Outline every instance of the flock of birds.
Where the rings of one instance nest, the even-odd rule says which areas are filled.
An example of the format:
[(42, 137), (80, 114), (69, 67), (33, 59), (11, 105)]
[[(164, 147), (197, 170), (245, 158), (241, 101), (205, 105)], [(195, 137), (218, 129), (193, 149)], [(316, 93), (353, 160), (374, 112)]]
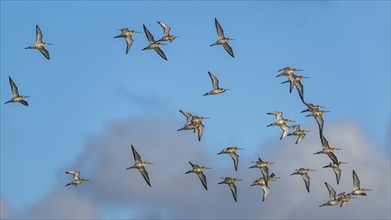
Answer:
[[(310, 112), (305, 117), (314, 117), (318, 125), (322, 149), (314, 154), (326, 154), (332, 161), (322, 168), (332, 168), (336, 176), (336, 182), (339, 184), (342, 172), (339, 166), (346, 163), (338, 160), (335, 154), (336, 150), (340, 150), (341, 148), (332, 148), (323, 134), (323, 129), (324, 125), (323, 114), (329, 111), (319, 110), (325, 106), (315, 105), (305, 102), (304, 97), (304, 88), (300, 80), (309, 77), (299, 76), (294, 73), (302, 70), (286, 67), (277, 71), (282, 72), (275, 77), (285, 76), (289, 79), (281, 84), (290, 83), (289, 91), (291, 92), (295, 86), (301, 99), (307, 108), (301, 112)], [(337, 195), (331, 184), (324, 182), (329, 192), (329, 198), (327, 202), (319, 206), (334, 206), (340, 204), (340, 207), (356, 196), (365, 196), (368, 189), (360, 187), (360, 181), (355, 171), (353, 169), (353, 191), (349, 193), (342, 192)], [(277, 126), (281, 128), (282, 132), (280, 140), (287, 136), (299, 136), (294, 144), (299, 144), (303, 139), (308, 131), (300, 129), (300, 125), (287, 125), (287, 123), (296, 121), (283, 118), (283, 112), (277, 111), (273, 111), (266, 114), (275, 116), (275, 120), (266, 127)], [(263, 196), (262, 202), (266, 199), (270, 191), (269, 183), (280, 178), (273, 173), (269, 174), (269, 165), (274, 164), (274, 162), (263, 161), (259, 156), (257, 161), (253, 161), (254, 165), (248, 168), (259, 168), (263, 176), (252, 182), (251, 186), (261, 185)], [(165, 23), (158, 21), (164, 31), (162, 38), (156, 41), (144, 24), (143, 26), (149, 45), (142, 50), (152, 49), (165, 60), (167, 60), (166, 56), (160, 47), (163, 41), (174, 41), (178, 36), (170, 35), (170, 27)], [(186, 122), (184, 126), (176, 131), (191, 130), (198, 135), (198, 140), (201, 141), (204, 128), (203, 121), (209, 118), (196, 116), (183, 110), (179, 110), (186, 118)], [(142, 161), (140, 156), (132, 144), (131, 147), (135, 164), (125, 169), (138, 169), (148, 185), (151, 186), (150, 179), (145, 167), (153, 163)], [(224, 37), (223, 29), (215, 17), (215, 24), (218, 36), (218, 40), (209, 46), (222, 45), (229, 55), (234, 57), (233, 51), (228, 42), (233, 39)], [(49, 53), (44, 47), (51, 44), (42, 41), (43, 35), (38, 25), (36, 27), (36, 43), (24, 49), (37, 49), (43, 54), (45, 58), (50, 59)], [(28, 102), (24, 99), (30, 96), (24, 96), (19, 94), (18, 88), (9, 75), (9, 80), (12, 92), (12, 99), (4, 103), (18, 102), (28, 107)], [(204, 171), (210, 167), (197, 165), (189, 161), (192, 169), (185, 173), (196, 173), (206, 191), (207, 189), (207, 180)], [(139, 32), (127, 28), (123, 28), (120, 35), (113, 38), (125, 38), (127, 55), (133, 43), (132, 35)], [(306, 190), (310, 193), (310, 180), (309, 173), (316, 170), (308, 168), (300, 168), (295, 170), (291, 175), (301, 175), (305, 184)], [(227, 147), (217, 154), (229, 154), (233, 160), (235, 172), (238, 169), (239, 157), (236, 151), (244, 148), (232, 147)], [(208, 73), (212, 81), (213, 89), (203, 96), (215, 95), (223, 93), (229, 89), (219, 88), (219, 81), (215, 75), (208, 71)], [(237, 203), (237, 188), (234, 182), (242, 180), (241, 179), (229, 177), (222, 177), (223, 181), (217, 184), (227, 184), (232, 192), (233, 198)], [(73, 180), (65, 186), (73, 185), (77, 186), (89, 180), (80, 178), (80, 172), (71, 170), (64, 173), (73, 175)]]

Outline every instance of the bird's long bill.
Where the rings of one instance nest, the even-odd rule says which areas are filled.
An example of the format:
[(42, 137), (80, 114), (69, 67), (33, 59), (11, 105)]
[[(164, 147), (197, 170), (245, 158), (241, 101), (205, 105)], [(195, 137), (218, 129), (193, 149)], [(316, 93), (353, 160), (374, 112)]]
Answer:
[(224, 184), (226, 182), (223, 181), (221, 182), (217, 183), (219, 184)]

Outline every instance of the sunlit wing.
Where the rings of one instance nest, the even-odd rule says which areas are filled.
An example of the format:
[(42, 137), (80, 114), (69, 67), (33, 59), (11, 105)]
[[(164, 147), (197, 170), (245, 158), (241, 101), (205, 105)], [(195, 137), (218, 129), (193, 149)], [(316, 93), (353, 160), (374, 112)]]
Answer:
[(133, 41), (132, 37), (127, 37), (129, 38), (125, 38), (127, 46), (126, 49), (126, 54), (128, 54), (128, 52), (130, 49), (133, 43)]
[(359, 189), (360, 187), (360, 181), (357, 175), (353, 169), (353, 184), (354, 190)]
[(325, 184), (329, 192), (329, 200), (335, 200), (336, 198), (336, 192), (331, 185), (326, 182), (325, 183)]
[(224, 37), (224, 33), (223, 30), (221, 26), (215, 17), (215, 24), (219, 40), (220, 39), (226, 38)]
[(342, 172), (340, 168), (339, 167), (335, 167), (334, 169), (333, 167), (333, 170), (336, 176), (337, 184), (339, 184), (341, 176), (341, 172)]
[(141, 159), (140, 155), (138, 153), (133, 146), (132, 144), (131, 146), (135, 162), (137, 163), (138, 162), (142, 162)]
[(146, 27), (147, 26), (143, 25), (143, 28), (147, 38), (150, 44), (155, 42), (153, 35), (152, 35)]
[(235, 169), (237, 172), (238, 164), (239, 156), (235, 153), (231, 153), (230, 155), (233, 160)]
[(204, 127), (201, 123), (197, 128), (198, 134), (198, 140), (200, 141), (202, 137)]
[(164, 37), (165, 37), (169, 35), (170, 27), (166, 24), (162, 22), (158, 21), (158, 22), (162, 27), (164, 31), (164, 35), (163, 33)]
[(45, 57), (46, 58), (49, 60), (50, 60), (50, 56), (48, 51), (43, 47), (38, 48), (39, 50)]
[(139, 169), (139, 170), (145, 180), (149, 186), (151, 186), (148, 173), (147, 172), (144, 167), (140, 168)]
[(214, 90), (219, 89), (219, 85), (218, 87), (219, 81), (215, 75), (208, 71), (208, 73), (212, 81), (212, 85)]
[(42, 43), (43, 34), (42, 33), (38, 25), (36, 25), (36, 43)]
[(12, 80), (10, 76), (9, 75), (9, 80), (12, 92), (12, 96), (15, 97), (19, 97), (18, 89), (16, 85), (13, 80)]
[(304, 100), (304, 93), (303, 86), (301, 82), (302, 81), (295, 81), (295, 84), (300, 97), (303, 102)]
[(310, 176), (309, 178), (308, 174), (303, 174), (302, 176), (305, 183), (306, 188), (309, 193), (310, 191)]
[(72, 171), (68, 171), (65, 173), (73, 175), (73, 179), (76, 179), (74, 180), (80, 179), (80, 172), (76, 171), (74, 171), (70, 170)]
[(153, 49), (164, 59), (167, 60), (167, 59), (164, 53), (160, 48), (161, 47), (158, 47)]
[(338, 159), (337, 158), (333, 152), (328, 152), (330, 153), (326, 153), (329, 157), (334, 163), (338, 163)]
[(260, 186), (262, 187), (263, 193), (263, 200), (261, 201), (265, 201), (265, 200), (267, 197), (270, 191), (269, 187), (265, 185)]
[(236, 203), (237, 201), (237, 188), (234, 183), (230, 183), (232, 184), (228, 184), (232, 193), (233, 197)]
[(202, 184), (207, 191), (207, 185), (206, 176), (202, 173), (204, 172), (198, 172), (197, 174), (199, 178), (200, 179)]
[(229, 45), (228, 43), (224, 43), (226, 44), (222, 44), (222, 45), (226, 51), (230, 54), (231, 57), (234, 57), (234, 54), (232, 49)]

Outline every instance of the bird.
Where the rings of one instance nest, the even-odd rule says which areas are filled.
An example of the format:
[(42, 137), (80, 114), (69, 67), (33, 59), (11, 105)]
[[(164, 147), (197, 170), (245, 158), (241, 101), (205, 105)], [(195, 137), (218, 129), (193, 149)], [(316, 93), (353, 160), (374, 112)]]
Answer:
[(323, 130), (324, 122), (323, 117), (322, 117), (325, 112), (329, 112), (331, 111), (321, 110), (315, 110), (310, 114), (309, 114), (304, 117), (308, 117), (313, 116), (315, 119), (317, 121), (320, 132), (322, 132), (323, 134)]
[(170, 30), (170, 27), (166, 24), (160, 21), (157, 21), (158, 24), (162, 27), (164, 31), (163, 36), (162, 38), (158, 40), (158, 42), (163, 41), (170, 41), (170, 43), (175, 40), (175, 39), (179, 37), (180, 36), (174, 36), (169, 34)]
[(319, 207), (328, 206), (334, 206), (340, 203), (341, 202), (340, 200), (336, 198), (336, 192), (332, 186), (326, 182), (325, 183), (325, 184), (329, 192), (329, 200), (325, 203), (321, 205), (319, 205)]
[(322, 150), (315, 153), (313, 154), (327, 154), (331, 160), (335, 163), (338, 163), (338, 159), (337, 158), (333, 152), (337, 151), (335, 150), (340, 150), (343, 148), (334, 148), (330, 147), (328, 142), (326, 138), (323, 135), (321, 131), (320, 134), (320, 135), (322, 146), (323, 147)]
[(133, 30), (129, 30), (128, 28), (122, 28), (121, 30), (120, 28), (121, 34), (113, 37), (116, 38), (125, 38), (126, 44), (127, 44), (126, 49), (126, 53), (127, 55), (133, 43), (132, 35), (136, 33), (141, 33), (141, 32)]
[(201, 141), (202, 136), (204, 128), (204, 125), (201, 123), (200, 122), (196, 128), (196, 130), (198, 134), (198, 141)]
[(287, 119), (282, 118), (282, 112), (274, 111), (275, 112), (270, 112), (266, 114), (273, 115), (275, 115), (276, 119), (276, 121), (275, 122), (268, 125), (267, 126), (267, 127), (274, 126), (279, 126), (283, 132), (280, 137), (280, 140), (287, 136), (289, 132), (290, 128), (290, 127), (286, 125), (286, 123), (291, 122), (295, 122), (295, 121)]
[(340, 193), (338, 194), (338, 198), (337, 198), (340, 202), (340, 207), (341, 207), (349, 201), (354, 198), (356, 198), (349, 194), (345, 194), (345, 192)]
[(67, 171), (64, 173), (73, 175), (73, 178), (71, 182), (65, 185), (65, 186), (74, 185), (75, 187), (85, 182), (86, 181), (91, 181), (86, 179), (80, 178), (80, 172), (71, 170), (72, 171)]
[(179, 110), (186, 118), (186, 123), (182, 128), (178, 129), (177, 130), (177, 131), (186, 130), (193, 130), (194, 134), (196, 132), (198, 132), (198, 139), (200, 142), (202, 137), (204, 126), (202, 123), (203, 120), (208, 119), (209, 119), (208, 117), (204, 117), (194, 116), (190, 113), (187, 112), (183, 110)]
[(267, 182), (269, 182), (267, 183), (274, 181), (276, 181), (276, 179), (280, 179), (281, 178), (274, 175), (276, 174), (272, 173), (268, 176)]
[(207, 184), (206, 177), (203, 172), (204, 171), (207, 169), (211, 169), (211, 168), (203, 166), (201, 166), (194, 164), (189, 161), (189, 163), (192, 167), (192, 170), (186, 172), (185, 174), (192, 173), (196, 173), (205, 189), (208, 190), (207, 188)]
[(25, 48), (26, 49), (37, 49), (44, 55), (46, 59), (50, 60), (50, 56), (49, 53), (44, 47), (48, 45), (53, 45), (50, 43), (44, 42), (42, 41), (43, 35), (38, 25), (36, 25), (36, 43)]
[(235, 171), (237, 171), (238, 165), (239, 157), (236, 153), (237, 150), (243, 150), (243, 148), (233, 147), (228, 147), (224, 149), (219, 153), (218, 154), (218, 155), (225, 154), (229, 154), (231, 157), (234, 163)]
[(294, 125), (290, 127), (294, 128), (293, 129), (293, 132), (288, 134), (288, 136), (292, 136), (293, 135), (298, 136), (298, 138), (296, 142), (294, 143), (297, 144), (305, 137), (305, 134), (306, 136), (305, 132), (310, 132), (305, 130), (300, 130), (300, 125)]
[(250, 167), (249, 168), (249, 169), (254, 168), (258, 168), (260, 169), (264, 179), (266, 180), (266, 182), (265, 184), (267, 185), (269, 181), (268, 179), (269, 177), (268, 170), (269, 172), (268, 165), (274, 164), (274, 162), (263, 161), (260, 157), (258, 157), (258, 161), (251, 161), (252, 163), (256, 163), (256, 164)]
[(198, 134), (198, 141), (202, 141), (201, 140), (203, 134), (204, 126), (202, 123), (193, 123), (189, 124), (185, 124), (183, 128), (177, 129), (177, 131), (186, 130), (193, 130), (194, 134), (196, 131)]
[(306, 188), (309, 194), (310, 192), (310, 178), (308, 174), (311, 171), (316, 171), (311, 169), (305, 168), (298, 168), (300, 169), (295, 169), (296, 172), (295, 172), (290, 175), (300, 175), (302, 176), (305, 183)]
[(302, 111), (301, 112), (301, 113), (308, 112), (313, 112), (319, 110), (321, 108), (326, 108), (323, 106), (317, 105), (311, 104), (313, 103), (308, 103), (304, 102), (304, 103), (307, 107), (308, 108)]
[(231, 38), (227, 38), (224, 36), (224, 32), (221, 26), (215, 17), (215, 24), (218, 36), (218, 40), (214, 43), (209, 46), (221, 45), (223, 46), (225, 50), (229, 53), (230, 56), (234, 58), (234, 54), (232, 49), (228, 43), (231, 40), (235, 40)]
[(230, 89), (228, 89), (220, 88), (219, 85), (219, 81), (216, 76), (212, 74), (212, 73), (208, 71), (208, 73), (212, 81), (213, 90), (210, 91), (204, 94), (203, 96), (215, 95), (218, 94), (223, 93), (228, 90)]
[(28, 98), (30, 97), (28, 96), (20, 96), (18, 90), (18, 88), (9, 75), (9, 80), (11, 88), (12, 94), (12, 99), (4, 103), (5, 104), (13, 102), (18, 102), (26, 106), (29, 106), (28, 102), (23, 99)]
[(179, 110), (179, 112), (183, 114), (186, 118), (186, 125), (191, 124), (192, 124), (192, 121), (194, 117), (192, 114), (187, 112), (183, 110)]
[(340, 181), (342, 171), (341, 170), (339, 167), (340, 165), (345, 164), (347, 163), (345, 162), (330, 162), (329, 164), (323, 167), (324, 168), (332, 168), (336, 176), (337, 184), (338, 185)]
[(290, 83), (290, 93), (291, 93), (294, 86), (296, 86), (296, 88), (303, 103), (305, 102), (304, 99), (304, 93), (303, 86), (301, 82), (302, 79), (304, 78), (308, 78), (310, 77), (301, 76), (297, 76), (294, 74), (290, 74), (292, 75), (288, 75), (288, 79), (290, 79), (281, 83)]
[(228, 186), (229, 186), (233, 196), (235, 202), (237, 202), (237, 188), (235, 184), (236, 181), (241, 181), (242, 179), (227, 177), (223, 178), (223, 177), (221, 178), (225, 180), (224, 181), (217, 183), (220, 184), (228, 184)]
[(265, 200), (267, 197), (270, 191), (270, 189), (267, 185), (267, 181), (263, 178), (265, 177), (262, 177), (252, 182), (251, 186), (260, 185), (262, 189), (263, 193), (263, 197), (262, 201), (266, 201)]
[(141, 50), (146, 50), (151, 49), (155, 50), (163, 59), (168, 60), (166, 57), (166, 56), (162, 50), (161, 51), (160, 45), (166, 45), (160, 42), (156, 41), (155, 41), (153, 36), (149, 31), (143, 23), (143, 28), (149, 43), (149, 45)]
[(373, 191), (370, 189), (360, 188), (360, 182), (359, 178), (354, 170), (353, 171), (353, 191), (349, 194), (354, 195), (366, 196), (366, 191)]
[(135, 164), (127, 168), (126, 169), (126, 170), (131, 169), (138, 169), (140, 173), (141, 173), (147, 184), (151, 187), (151, 185), (150, 181), (149, 176), (145, 168), (145, 166), (149, 165), (150, 164), (154, 164), (149, 162), (144, 162), (142, 161), (140, 156), (138, 153), (135, 149), (133, 145), (131, 145), (133, 155), (135, 162)]
[(288, 76), (293, 74), (297, 71), (304, 71), (299, 69), (293, 68), (292, 69), (289, 67), (284, 67), (286, 68), (279, 69), (278, 72), (283, 72), (275, 77), (286, 76)]

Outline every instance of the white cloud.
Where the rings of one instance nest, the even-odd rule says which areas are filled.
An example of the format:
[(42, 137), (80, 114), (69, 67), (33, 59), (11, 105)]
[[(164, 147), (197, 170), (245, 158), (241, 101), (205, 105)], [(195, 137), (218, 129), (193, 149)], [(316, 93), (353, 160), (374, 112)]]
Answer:
[[(327, 123), (325, 135), (331, 146), (340, 147), (344, 149), (336, 153), (339, 160), (349, 162), (341, 166), (342, 174), (340, 185), (336, 184), (335, 176), (331, 169), (325, 169), (321, 167), (331, 162), (326, 155), (312, 155), (321, 148), (316, 126), (299, 145), (294, 145), (295, 139), (288, 137), (281, 141), (277, 140), (269, 145), (259, 147), (259, 154), (253, 155), (249, 158), (243, 155), (240, 159), (238, 172), (234, 171), (231, 159), (216, 155), (220, 149), (214, 155), (203, 142), (199, 143), (191, 132), (176, 132), (176, 128), (162, 118), (142, 118), (116, 124), (109, 128), (109, 132), (86, 147), (73, 166), (81, 170), (84, 177), (93, 180), (74, 189), (64, 188), (58, 189), (30, 210), (27, 215), (39, 218), (97, 218), (105, 216), (116, 206), (126, 210), (126, 218), (245, 218), (344, 218), (390, 218), (390, 158), (382, 154), (356, 125), (345, 123)], [(328, 192), (323, 182), (327, 181), (338, 191), (352, 191), (352, 169), (358, 173), (363, 187), (374, 189), (366, 197), (354, 199), (343, 207), (317, 207), (328, 200)], [(270, 184), (271, 191), (266, 201), (262, 202), (262, 190), (258, 187), (250, 187), (251, 182), (262, 175), (259, 170), (247, 169), (258, 156), (265, 160), (276, 162), (269, 169), (282, 178)], [(148, 186), (137, 170), (125, 170), (133, 161), (130, 147), (132, 143), (144, 161), (154, 162), (147, 167), (150, 176), (152, 187)], [(189, 160), (197, 164), (209, 166), (214, 168), (205, 172), (208, 183), (208, 192), (204, 189), (195, 174), (183, 174), (190, 169)], [(238, 203), (234, 202), (228, 186), (216, 184), (225, 176), (241, 177), (243, 181), (237, 183), (238, 191)], [(301, 176), (290, 176), (294, 168), (307, 167), (317, 170), (311, 173), (311, 193), (307, 193)], [(75, 213), (67, 213), (71, 208)]]

